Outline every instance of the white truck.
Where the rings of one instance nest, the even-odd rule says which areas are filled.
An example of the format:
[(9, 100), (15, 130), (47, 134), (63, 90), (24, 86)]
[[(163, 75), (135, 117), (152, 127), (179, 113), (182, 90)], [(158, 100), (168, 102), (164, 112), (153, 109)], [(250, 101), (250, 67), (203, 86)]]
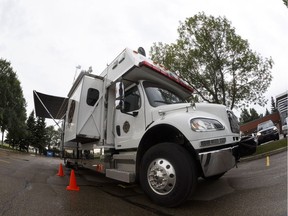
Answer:
[[(237, 119), (234, 114), (223, 105), (215, 104), (187, 102), (193, 91), (193, 89), (172, 72), (157, 64), (146, 57), (142, 50), (136, 51), (125, 48), (100, 75), (85, 72), (81, 72), (71, 88), (67, 98), (56, 97), (47, 95), (34, 91), (34, 97), (36, 116), (64, 119), (64, 134), (63, 145), (66, 150), (74, 150), (71, 158), (65, 158), (66, 165), (82, 165), (104, 173), (107, 177), (128, 183), (139, 182), (144, 192), (157, 204), (171, 207), (179, 205), (189, 197), (195, 188), (199, 177), (207, 179), (218, 179), (229, 170), (235, 167), (240, 156), (254, 153), (253, 142), (251, 145), (251, 139), (241, 142), (239, 127)], [(96, 148), (101, 149), (100, 159), (90, 159), (89, 155)], [(246, 152), (244, 145), (253, 147)]]

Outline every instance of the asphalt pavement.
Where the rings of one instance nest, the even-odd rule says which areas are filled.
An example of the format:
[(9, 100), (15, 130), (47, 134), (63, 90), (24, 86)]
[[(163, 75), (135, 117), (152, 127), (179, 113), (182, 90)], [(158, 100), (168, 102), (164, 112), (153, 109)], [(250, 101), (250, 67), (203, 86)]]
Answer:
[(57, 176), (59, 165), (63, 161), (57, 158), (30, 155), (12, 152), (0, 149), (0, 216), (66, 215), (68, 216), (89, 215), (201, 215), (262, 215), (277, 215), (281, 216), (287, 215), (287, 149), (282, 149), (280, 153), (270, 154), (270, 162), (268, 167), (265, 155), (263, 157), (240, 161), (237, 168), (232, 169), (217, 181), (206, 181), (200, 178), (195, 194), (186, 202), (178, 208), (165, 208), (152, 203), (137, 184), (126, 184), (106, 178), (104, 175), (85, 169), (75, 170), (75, 179), (80, 191), (67, 191), (65, 187), (69, 185), (71, 169), (64, 168), (64, 177)]

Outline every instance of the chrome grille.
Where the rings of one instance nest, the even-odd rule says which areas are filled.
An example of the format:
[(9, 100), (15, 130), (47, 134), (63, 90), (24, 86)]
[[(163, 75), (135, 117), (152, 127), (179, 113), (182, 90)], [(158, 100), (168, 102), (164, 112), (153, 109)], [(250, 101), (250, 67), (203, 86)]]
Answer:
[(273, 133), (273, 129), (270, 129), (268, 130), (260, 132), (264, 135), (268, 134), (272, 134)]

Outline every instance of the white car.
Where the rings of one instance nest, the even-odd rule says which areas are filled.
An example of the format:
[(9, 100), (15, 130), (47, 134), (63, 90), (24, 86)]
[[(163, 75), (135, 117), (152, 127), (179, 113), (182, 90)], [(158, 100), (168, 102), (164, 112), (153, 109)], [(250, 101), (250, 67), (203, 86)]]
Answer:
[(282, 132), (284, 136), (285, 138), (287, 134), (287, 125), (288, 117), (286, 117), (282, 126)]

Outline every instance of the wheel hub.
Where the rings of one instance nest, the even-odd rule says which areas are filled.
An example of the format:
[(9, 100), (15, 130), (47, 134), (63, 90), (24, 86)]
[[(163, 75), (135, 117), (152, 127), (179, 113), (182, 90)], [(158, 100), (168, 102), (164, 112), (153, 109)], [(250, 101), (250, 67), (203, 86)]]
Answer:
[(153, 161), (152, 162), (149, 167), (148, 170), (147, 174), (148, 182), (153, 191), (161, 195), (165, 195), (171, 192), (175, 185), (176, 181), (176, 177), (175, 170), (171, 163), (165, 159), (157, 159)]

